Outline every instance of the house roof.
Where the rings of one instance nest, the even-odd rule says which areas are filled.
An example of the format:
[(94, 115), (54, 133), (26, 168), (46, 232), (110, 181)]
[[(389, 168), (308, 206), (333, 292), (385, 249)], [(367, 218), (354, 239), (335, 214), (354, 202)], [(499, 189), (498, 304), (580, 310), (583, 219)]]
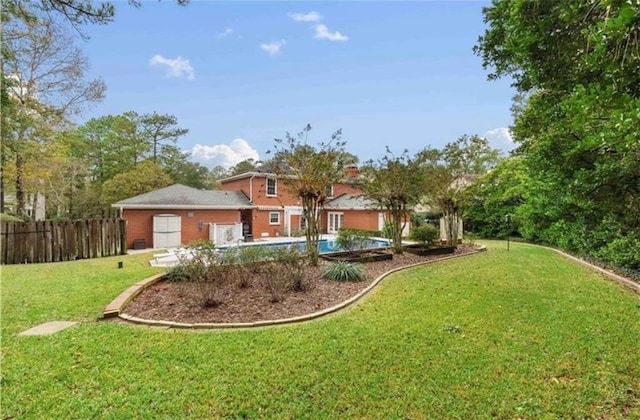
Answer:
[(112, 205), (112, 207), (133, 209), (138, 208), (142, 209), (147, 208), (186, 209), (235, 209), (250, 208), (254, 207), (246, 195), (239, 191), (200, 190), (180, 184), (173, 184), (173, 185), (146, 193), (120, 201)]
[(336, 210), (340, 209), (345, 210), (370, 210), (375, 208), (374, 203), (370, 200), (361, 195), (351, 194), (343, 194), (339, 196), (328, 202), (323, 207), (328, 210)]
[[(272, 163), (266, 163), (254, 169), (253, 170), (217, 180), (218, 182), (223, 183), (251, 177), (284, 177), (288, 176), (290, 177), (293, 175), (287, 175), (291, 172), (286, 170), (280, 170), (281, 174), (277, 176)], [(352, 165), (345, 168), (345, 176), (343, 180), (339, 181), (341, 183), (357, 183), (359, 180), (359, 173), (357, 167)]]

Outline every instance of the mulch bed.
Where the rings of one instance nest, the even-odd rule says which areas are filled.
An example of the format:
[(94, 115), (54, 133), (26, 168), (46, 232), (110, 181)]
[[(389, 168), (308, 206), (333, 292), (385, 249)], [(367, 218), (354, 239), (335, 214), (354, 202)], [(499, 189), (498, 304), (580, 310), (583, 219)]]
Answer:
[[(390, 270), (395, 268), (432, 260), (442, 259), (444, 256), (429, 256), (423, 257), (408, 253), (394, 255), (392, 260), (372, 262), (363, 265), (367, 278), (361, 282), (338, 282), (324, 279), (320, 274), (322, 266), (329, 263), (321, 261), (319, 266), (307, 268), (304, 285), (306, 290), (300, 292), (290, 291), (283, 294), (280, 301), (272, 302), (271, 295), (260, 283), (260, 279), (254, 279), (248, 287), (241, 287), (237, 284), (226, 284), (217, 289), (221, 304), (216, 307), (204, 307), (201, 302), (201, 293), (196, 284), (189, 282), (178, 283), (163, 281), (158, 282), (144, 290), (122, 311), (128, 315), (151, 320), (160, 320), (189, 323), (240, 323), (281, 319), (309, 314), (328, 308), (345, 301), (370, 285), (377, 277)], [(457, 248), (455, 255), (473, 252), (476, 248), (464, 245)]]

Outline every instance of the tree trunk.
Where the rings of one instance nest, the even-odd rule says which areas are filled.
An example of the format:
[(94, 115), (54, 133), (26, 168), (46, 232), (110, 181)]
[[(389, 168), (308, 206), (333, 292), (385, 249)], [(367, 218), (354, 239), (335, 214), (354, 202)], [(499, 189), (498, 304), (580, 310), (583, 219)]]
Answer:
[(392, 236), (394, 253), (399, 254), (403, 254), (402, 241), (402, 229), (403, 225), (402, 220), (404, 216), (402, 209), (392, 209), (391, 213), (392, 217)]
[(4, 177), (4, 159), (3, 157), (0, 163), (0, 213), (5, 213), (5, 198)]
[(25, 162), (24, 158), (20, 153), (16, 153), (16, 216), (21, 219), (24, 219), (25, 215), (25, 202), (24, 179), (24, 168)]
[(306, 224), (305, 235), (307, 243), (307, 252), (309, 259), (310, 266), (317, 266), (319, 258), (318, 243), (319, 239), (318, 214), (318, 206), (317, 199), (313, 197), (303, 197), (302, 201), (303, 203), (303, 214), (306, 219)]

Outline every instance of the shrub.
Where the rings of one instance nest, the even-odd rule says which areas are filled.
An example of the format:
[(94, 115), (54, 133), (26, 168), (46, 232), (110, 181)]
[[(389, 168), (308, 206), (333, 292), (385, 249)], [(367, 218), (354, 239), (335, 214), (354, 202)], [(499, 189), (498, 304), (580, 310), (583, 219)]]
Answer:
[(268, 257), (260, 263), (260, 272), (264, 281), (264, 286), (270, 294), (270, 298), (271, 302), (277, 302), (281, 301), (285, 292), (290, 290), (301, 291), (305, 289), (305, 270), (307, 266), (307, 261), (303, 253), (299, 248), (294, 246), (290, 247), (266, 248), (269, 253)]
[(291, 290), (300, 291), (304, 290), (304, 282), (305, 270), (308, 262), (303, 252), (298, 248), (294, 246), (290, 246), (291, 247), (277, 248), (273, 253), (273, 258), (281, 267), (282, 271), (281, 275), (287, 279), (287, 285)]
[(172, 267), (168, 269), (164, 277), (167, 281), (172, 282), (178, 282), (195, 281), (197, 277), (203, 275), (207, 268), (199, 264), (192, 263), (191, 261), (183, 261), (177, 265)]
[(197, 239), (192, 241), (187, 244), (186, 248), (192, 250), (211, 250), (215, 248), (215, 244), (211, 241), (206, 239)]
[(363, 249), (365, 245), (372, 235), (372, 232), (363, 230), (354, 229), (350, 229), (340, 228), (336, 240), (336, 241), (341, 247), (347, 251), (351, 252), (351, 251)]
[(323, 269), (322, 274), (323, 277), (331, 280), (340, 281), (346, 281), (355, 282), (365, 280), (365, 273), (361, 264), (339, 261), (330, 264)]
[(439, 229), (429, 223), (424, 225), (418, 226), (412, 229), (410, 236), (411, 239), (418, 242), (423, 243), (431, 244), (439, 235)]
[(623, 267), (638, 270), (640, 267), (640, 239), (632, 235), (628, 235), (614, 239), (610, 242), (597, 253), (599, 257), (612, 262)]

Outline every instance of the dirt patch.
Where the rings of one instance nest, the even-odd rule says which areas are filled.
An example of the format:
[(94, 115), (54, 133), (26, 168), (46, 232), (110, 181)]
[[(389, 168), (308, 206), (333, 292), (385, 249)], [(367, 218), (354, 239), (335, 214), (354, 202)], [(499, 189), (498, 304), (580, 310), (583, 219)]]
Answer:
[[(301, 292), (289, 291), (283, 294), (280, 301), (272, 303), (271, 294), (265, 290), (259, 279), (254, 279), (248, 287), (241, 287), (237, 284), (225, 284), (219, 287), (218, 294), (222, 303), (216, 307), (204, 307), (199, 302), (200, 292), (197, 285), (189, 282), (175, 283), (160, 281), (147, 288), (126, 307), (123, 312), (129, 315), (150, 320), (160, 320), (189, 323), (235, 323), (282, 319), (309, 314), (328, 308), (345, 301), (366, 288), (380, 275), (395, 268), (432, 260), (442, 259), (444, 256), (429, 256), (423, 257), (408, 253), (394, 255), (392, 260), (372, 262), (363, 265), (367, 277), (364, 281), (355, 283), (326, 280), (320, 275), (322, 267), (329, 263), (321, 260), (319, 267), (311, 267), (307, 269), (305, 280), (305, 290)], [(475, 248), (461, 245), (454, 254), (458, 255), (473, 252)]]

